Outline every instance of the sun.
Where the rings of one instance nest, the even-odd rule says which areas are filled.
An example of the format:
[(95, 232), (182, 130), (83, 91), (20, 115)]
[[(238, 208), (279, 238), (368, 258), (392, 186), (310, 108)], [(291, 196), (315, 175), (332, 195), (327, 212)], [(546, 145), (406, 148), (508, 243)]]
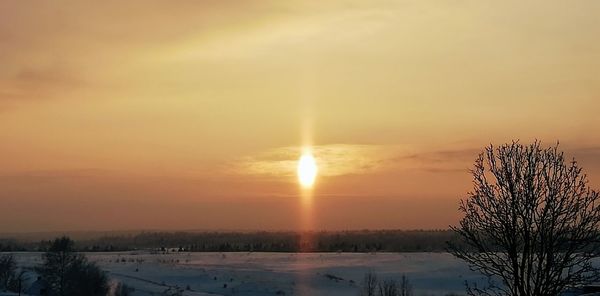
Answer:
[(305, 188), (311, 188), (314, 184), (318, 169), (315, 159), (311, 153), (305, 152), (300, 158), (298, 162), (297, 172), (299, 181), (301, 186)]

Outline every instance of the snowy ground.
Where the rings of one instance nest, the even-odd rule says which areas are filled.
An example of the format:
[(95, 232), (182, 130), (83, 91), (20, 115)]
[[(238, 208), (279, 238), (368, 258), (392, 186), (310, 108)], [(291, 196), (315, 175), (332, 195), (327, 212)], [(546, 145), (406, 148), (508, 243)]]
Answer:
[[(279, 295), (336, 296), (357, 295), (360, 283), (365, 273), (371, 271), (377, 273), (381, 279), (400, 278), (404, 273), (413, 285), (415, 295), (445, 295), (451, 293), (464, 294), (464, 281), (481, 279), (478, 275), (470, 271), (463, 263), (444, 253), (380, 253), (374, 254), (352, 253), (310, 253), (306, 254), (284, 253), (186, 253), (152, 254), (145, 252), (124, 252), (122, 253), (89, 253), (88, 257), (96, 262), (107, 271), (112, 279), (121, 281), (136, 289), (134, 295), (162, 295), (170, 287), (179, 287), (186, 290), (183, 295)], [(17, 253), (16, 257), (22, 266), (33, 266), (41, 262), (40, 253)]]

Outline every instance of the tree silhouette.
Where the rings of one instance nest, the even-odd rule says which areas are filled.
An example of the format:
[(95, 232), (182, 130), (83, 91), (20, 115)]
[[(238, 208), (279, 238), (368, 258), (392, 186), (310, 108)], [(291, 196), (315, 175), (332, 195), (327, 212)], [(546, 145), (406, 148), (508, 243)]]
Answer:
[(96, 264), (89, 262), (84, 255), (74, 252), (74, 243), (69, 237), (62, 237), (54, 240), (47, 252), (43, 254), (43, 264), (37, 270), (40, 275), (48, 282), (53, 292), (60, 296), (75, 296), (82, 295), (97, 296), (106, 295), (108, 288), (108, 280), (105, 274)]
[(538, 141), (527, 146), (515, 142), (498, 147), (489, 146), (479, 156), (472, 171), (474, 188), (461, 202), (459, 210), (465, 214), (459, 226), (453, 228), (458, 234), (459, 240), (450, 244), (450, 251), (457, 257), (467, 262), (471, 268), (487, 276), (490, 284), (485, 287), (467, 284), (469, 295), (511, 295), (528, 296), (559, 295), (565, 288), (588, 284), (599, 279), (599, 270), (591, 264), (591, 259), (599, 255), (598, 242), (600, 238), (600, 208), (598, 192), (589, 188), (587, 178), (575, 161), (566, 162), (563, 153), (558, 151), (558, 145), (543, 149)]
[(16, 291), (15, 288), (18, 284), (17, 267), (16, 262), (12, 254), (6, 254), (4, 255), (0, 255), (0, 291), (7, 290)]
[(375, 296), (376, 294), (377, 288), (379, 281), (376, 275), (377, 274), (371, 273), (373, 272), (369, 272), (365, 274), (359, 296)]

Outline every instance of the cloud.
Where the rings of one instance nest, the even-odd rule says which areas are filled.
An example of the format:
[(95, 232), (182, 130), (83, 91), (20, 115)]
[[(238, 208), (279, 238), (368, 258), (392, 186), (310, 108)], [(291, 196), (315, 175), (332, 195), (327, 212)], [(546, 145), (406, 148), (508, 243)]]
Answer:
[[(322, 145), (312, 147), (312, 152), (316, 159), (319, 167), (319, 174), (323, 176), (334, 176), (365, 173), (371, 172), (382, 168), (385, 164), (385, 160), (393, 158), (397, 148), (384, 146), (370, 145), (333, 144), (331, 145)], [(300, 147), (282, 147), (280, 148), (271, 149), (257, 155), (243, 158), (234, 165), (234, 171), (245, 174), (285, 176), (291, 176), (295, 174), (297, 160), (302, 151)]]
[(272, 58), (284, 53), (284, 59), (290, 51), (306, 51), (311, 52), (318, 49), (325, 49), (332, 44), (345, 42), (367, 36), (384, 27), (385, 23), (395, 19), (391, 9), (397, 9), (394, 5), (383, 7), (366, 5), (362, 7), (358, 1), (355, 5), (327, 7), (319, 7), (318, 12), (310, 11), (316, 7), (302, 7), (302, 5), (294, 5), (278, 4), (270, 9), (280, 13), (267, 13), (244, 26), (237, 26), (229, 30), (222, 30), (217, 34), (209, 34), (210, 37), (194, 34), (188, 36), (180, 42), (165, 45), (161, 50), (168, 61), (172, 59), (188, 61), (200, 59), (206, 59), (210, 60), (221, 59), (253, 58), (259, 56), (268, 56)]
[(598, 179), (594, 173), (600, 171), (600, 147), (596, 146), (590, 146), (588, 147), (583, 147), (570, 150), (566, 150), (565, 157), (569, 161), (572, 157), (577, 161), (579, 166), (582, 167), (585, 173), (589, 173), (592, 172), (591, 177), (596, 177), (590, 180), (594, 181)]
[(80, 76), (73, 72), (60, 67), (38, 67), (34, 68), (25, 68), (21, 69), (12, 75), (4, 79), (0, 78), (0, 101), (7, 100), (34, 99), (44, 99), (51, 98), (83, 86), (84, 82)]
[(467, 171), (476, 157), (481, 151), (480, 149), (470, 148), (465, 148), (465, 149), (433, 151), (416, 153), (408, 155), (399, 156), (395, 161), (399, 163), (403, 163), (404, 165), (408, 165), (412, 168), (433, 172), (447, 172), (458, 171), (462, 172)]
[(84, 178), (98, 177), (115, 176), (125, 176), (121, 171), (113, 170), (90, 168), (84, 169), (74, 169), (52, 170), (33, 170), (16, 172), (8, 173), (0, 173), (0, 178), (5, 179), (15, 178), (50, 179), (61, 179)]
[[(367, 174), (393, 170), (422, 170), (432, 172), (443, 172), (466, 171), (476, 156), (479, 150), (475, 149), (465, 149), (434, 151), (415, 151), (409, 148), (396, 145), (367, 145), (345, 144), (332, 144), (312, 147), (312, 152), (316, 159), (319, 167), (319, 175), (328, 177), (355, 174)], [(282, 147), (268, 150), (262, 153), (237, 160), (230, 166), (230, 172), (243, 174), (287, 177), (295, 175), (297, 160), (302, 152), (300, 147)]]

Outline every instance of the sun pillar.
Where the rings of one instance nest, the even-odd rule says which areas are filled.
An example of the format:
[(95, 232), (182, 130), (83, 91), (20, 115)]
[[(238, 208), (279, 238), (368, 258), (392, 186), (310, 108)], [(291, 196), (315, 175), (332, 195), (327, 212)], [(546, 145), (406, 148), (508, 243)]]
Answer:
[(318, 166), (313, 147), (312, 130), (312, 122), (307, 115), (302, 127), (302, 146), (297, 165), (297, 173), (299, 189), (300, 203), (300, 230), (302, 234), (300, 237), (300, 244), (299, 249), (304, 252), (312, 251), (312, 237), (311, 232), (315, 229), (313, 212), (314, 210), (313, 204), (315, 183), (318, 172)]
[(315, 179), (318, 171), (317, 164), (310, 147), (305, 147), (298, 161), (298, 169), (297, 167), (300, 196), (301, 217), (300, 226), (302, 232), (300, 244), (300, 250), (304, 252), (311, 251), (312, 241), (311, 231), (314, 230), (313, 203)]

